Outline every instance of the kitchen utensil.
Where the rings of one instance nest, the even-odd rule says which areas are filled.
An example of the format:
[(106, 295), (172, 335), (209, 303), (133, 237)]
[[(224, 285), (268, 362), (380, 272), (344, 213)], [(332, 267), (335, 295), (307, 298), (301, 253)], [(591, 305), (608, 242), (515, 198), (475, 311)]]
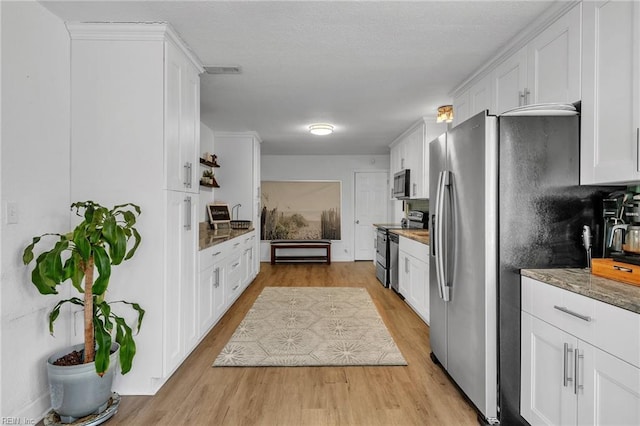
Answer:
[(591, 231), (590, 227), (588, 225), (584, 225), (583, 227), (582, 234), (582, 239), (583, 245), (586, 251), (587, 261), (587, 267), (591, 269), (591, 242), (592, 238)]

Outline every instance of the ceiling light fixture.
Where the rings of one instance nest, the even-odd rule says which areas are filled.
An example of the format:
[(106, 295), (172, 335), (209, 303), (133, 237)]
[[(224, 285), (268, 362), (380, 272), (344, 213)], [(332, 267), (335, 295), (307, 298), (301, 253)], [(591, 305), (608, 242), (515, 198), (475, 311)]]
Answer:
[(323, 136), (331, 134), (334, 130), (334, 126), (330, 124), (326, 123), (316, 123), (308, 126), (309, 132), (314, 135)]
[(445, 122), (449, 123), (453, 121), (453, 106), (451, 105), (445, 105), (438, 107), (438, 109), (436, 121), (438, 123)]

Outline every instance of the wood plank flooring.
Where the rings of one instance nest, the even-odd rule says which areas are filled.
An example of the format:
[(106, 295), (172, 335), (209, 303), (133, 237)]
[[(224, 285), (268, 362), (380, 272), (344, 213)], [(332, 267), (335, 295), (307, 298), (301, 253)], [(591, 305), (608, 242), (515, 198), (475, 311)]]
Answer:
[[(155, 396), (123, 396), (119, 411), (109, 422), (109, 426), (122, 425), (365, 425), (477, 425), (475, 412), (441, 370), (429, 358), (429, 328), (397, 295), (381, 286), (376, 279), (372, 262), (334, 263), (335, 264), (273, 265), (262, 263), (259, 275), (171, 378)], [(338, 286), (363, 287), (368, 290), (384, 321), (408, 363), (408, 366), (376, 367), (249, 367), (241, 368), (210, 366), (265, 286)]]

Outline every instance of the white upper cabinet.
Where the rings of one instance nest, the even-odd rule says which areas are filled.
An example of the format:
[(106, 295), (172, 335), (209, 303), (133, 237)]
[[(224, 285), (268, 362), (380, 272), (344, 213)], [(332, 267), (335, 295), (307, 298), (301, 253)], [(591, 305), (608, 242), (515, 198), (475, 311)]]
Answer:
[(474, 115), (485, 110), (491, 110), (491, 80), (488, 75), (485, 77), (453, 99), (454, 115), (453, 125), (454, 126), (464, 121)]
[(393, 185), (393, 174), (402, 170), (410, 169), (410, 198), (421, 199), (429, 198), (429, 172), (428, 168), (429, 160), (429, 153), (428, 146), (429, 142), (441, 134), (446, 131), (446, 123), (436, 123), (434, 119), (429, 119), (423, 118), (408, 129), (391, 144), (390, 159), (390, 174), (391, 190)]
[(460, 93), (454, 97), (453, 102), (454, 115), (452, 125), (455, 126), (463, 122), (467, 119), (472, 116), (471, 108), (470, 103), (470, 88)]
[(173, 43), (166, 41), (165, 46), (165, 161), (167, 180), (167, 189), (199, 193), (199, 139), (200, 125), (199, 121), (200, 101), (200, 81), (198, 71)]
[(583, 3), (583, 55), (582, 66), (583, 78), (582, 91), (581, 152), (581, 184), (626, 183), (640, 181), (639, 135), (640, 121), (640, 3), (634, 2), (599, 1)]
[(580, 51), (581, 5), (577, 5), (558, 19), (528, 44), (526, 99), (526, 104), (535, 103), (561, 102), (572, 103), (581, 100), (580, 81)]
[(520, 50), (496, 67), (492, 74), (493, 100), (493, 112), (500, 113), (526, 104), (527, 95), (529, 91), (526, 86), (527, 78), (527, 48), (523, 46)]
[(547, 16), (549, 23), (539, 22), (523, 32), (528, 33), (518, 42), (509, 47), (514, 53), (506, 53), (490, 62), (454, 94), (454, 126), (470, 117), (487, 109), (493, 114), (500, 114), (508, 110), (529, 104), (553, 102), (572, 103), (581, 100), (581, 4), (577, 4), (567, 10), (568, 5), (558, 4), (562, 10), (555, 11), (555, 16)]

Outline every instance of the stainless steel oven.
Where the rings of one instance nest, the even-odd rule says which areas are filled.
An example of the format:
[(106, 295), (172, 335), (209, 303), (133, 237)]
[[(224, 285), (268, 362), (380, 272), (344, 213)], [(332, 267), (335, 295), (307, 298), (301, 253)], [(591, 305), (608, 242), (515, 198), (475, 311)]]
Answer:
[(376, 276), (379, 281), (386, 287), (388, 287), (387, 259), (388, 255), (388, 232), (386, 228), (380, 227), (377, 229), (376, 250)]

